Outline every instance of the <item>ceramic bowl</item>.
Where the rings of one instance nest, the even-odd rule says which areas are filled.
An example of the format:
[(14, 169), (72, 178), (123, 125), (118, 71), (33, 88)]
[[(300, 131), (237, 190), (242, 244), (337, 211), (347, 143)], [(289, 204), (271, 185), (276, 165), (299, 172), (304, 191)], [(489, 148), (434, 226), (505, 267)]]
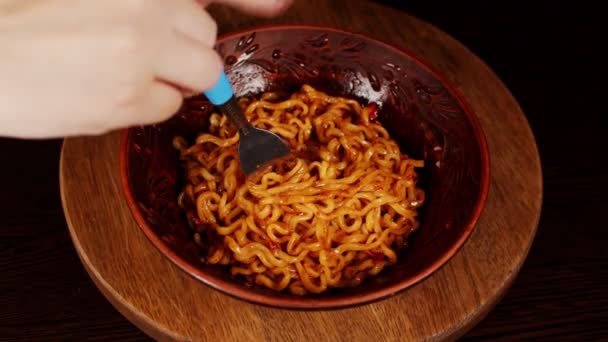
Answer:
[(430, 65), (411, 53), (366, 36), (333, 28), (291, 25), (262, 27), (226, 35), (219, 39), (216, 48), (225, 61), (225, 68), (237, 96), (258, 94), (265, 91), (295, 91), (304, 83), (331, 94), (354, 98), (365, 104), (375, 101), (380, 107), (378, 119), (410, 157), (424, 159), (426, 165), (420, 174), (420, 186), (426, 191), (426, 202), (420, 210), (420, 228), (410, 237), (408, 248), (399, 254), (397, 263), (353, 288), (332, 290), (316, 295), (296, 296), (246, 284), (239, 279), (231, 277), (226, 267), (205, 265), (200, 260), (201, 254), (194, 242), (192, 233), (176, 201), (180, 190), (180, 181), (178, 155), (171, 145), (172, 138), (177, 135), (193, 138), (207, 123), (212, 107), (203, 95), (187, 99), (177, 114), (165, 123), (124, 130), (120, 149), (120, 169), (124, 193), (135, 221), (151, 242), (169, 260), (203, 284), (231, 296), (250, 302), (270, 306), (295, 309), (328, 309), (364, 304), (391, 296), (421, 281), (444, 265), (463, 245), (474, 229), (485, 204), (488, 191), (490, 163), (485, 137), (476, 117), (462, 95)]

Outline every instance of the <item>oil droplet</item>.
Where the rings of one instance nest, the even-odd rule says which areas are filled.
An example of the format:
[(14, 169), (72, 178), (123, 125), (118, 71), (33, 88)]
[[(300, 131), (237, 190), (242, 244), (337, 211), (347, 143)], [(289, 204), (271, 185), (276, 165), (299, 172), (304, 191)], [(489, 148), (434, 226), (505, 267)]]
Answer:
[(352, 53), (356, 53), (360, 52), (365, 48), (367, 44), (363, 41), (354, 41), (352, 45), (343, 49), (344, 52)]
[(306, 40), (312, 46), (316, 48), (320, 48), (325, 46), (329, 43), (329, 39), (327, 33), (324, 33), (318, 37)]
[(319, 72), (315, 69), (304, 63), (299, 63), (299, 66), (303, 69), (310, 74), (315, 75), (315, 76), (319, 74)]
[(250, 47), (245, 51), (247, 53), (245, 54), (250, 54), (254, 52), (259, 48), (259, 44), (256, 44)]
[(280, 49), (275, 49), (272, 53), (272, 57), (273, 59), (277, 59), (281, 58), (282, 54), (282, 53)]
[(234, 55), (230, 55), (225, 58), (225, 64), (229, 65), (230, 66), (236, 63), (237, 59)]
[(374, 91), (380, 91), (381, 87), (380, 86), (380, 82), (379, 82), (377, 77), (374, 73), (370, 72), (368, 73), (368, 77), (371, 86)]
[(254, 31), (247, 39), (245, 43), (246, 46), (248, 46), (254, 41), (256, 34)]
[(236, 51), (240, 51), (244, 49), (245, 44), (244, 37), (241, 37), (238, 42), (235, 48)]
[(394, 74), (389, 70), (385, 70), (384, 73), (384, 77), (387, 81), (392, 82), (390, 81), (394, 80)]

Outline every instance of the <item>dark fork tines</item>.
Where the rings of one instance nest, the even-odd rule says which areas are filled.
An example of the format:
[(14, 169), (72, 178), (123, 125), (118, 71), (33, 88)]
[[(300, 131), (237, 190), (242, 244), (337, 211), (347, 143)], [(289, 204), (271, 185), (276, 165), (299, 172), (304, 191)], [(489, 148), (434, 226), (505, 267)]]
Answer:
[(247, 175), (251, 174), (261, 167), (277, 159), (287, 156), (291, 150), (284, 140), (272, 132), (249, 126), (239, 130), (240, 138), (238, 150), (239, 158), (243, 172)]

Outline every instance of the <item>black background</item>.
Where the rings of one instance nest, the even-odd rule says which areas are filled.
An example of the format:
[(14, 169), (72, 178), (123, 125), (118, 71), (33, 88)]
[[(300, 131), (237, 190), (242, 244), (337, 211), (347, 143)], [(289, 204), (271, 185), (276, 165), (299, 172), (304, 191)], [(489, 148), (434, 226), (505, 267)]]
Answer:
[(606, 340), (608, 336), (608, 141), (608, 123), (602, 123), (608, 113), (607, 60), (608, 11), (592, 1), (401, 1), (375, 1), (403, 10), (434, 25), (458, 40), (488, 64), (503, 81), (519, 102), (527, 117), (537, 140), (543, 169), (544, 187), (544, 200), (538, 234), (526, 263), (508, 294), (492, 313), (464, 339), (545, 340), (565, 341), (578, 340)]

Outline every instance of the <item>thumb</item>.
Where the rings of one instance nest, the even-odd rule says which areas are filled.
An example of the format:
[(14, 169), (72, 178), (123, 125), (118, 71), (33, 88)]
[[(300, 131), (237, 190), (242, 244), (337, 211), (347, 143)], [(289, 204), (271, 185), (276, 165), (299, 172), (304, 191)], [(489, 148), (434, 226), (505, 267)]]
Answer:
[(212, 2), (215, 3), (226, 5), (250, 14), (265, 17), (272, 17), (281, 14), (289, 8), (293, 2), (293, 0), (198, 0), (196, 1), (205, 6)]

